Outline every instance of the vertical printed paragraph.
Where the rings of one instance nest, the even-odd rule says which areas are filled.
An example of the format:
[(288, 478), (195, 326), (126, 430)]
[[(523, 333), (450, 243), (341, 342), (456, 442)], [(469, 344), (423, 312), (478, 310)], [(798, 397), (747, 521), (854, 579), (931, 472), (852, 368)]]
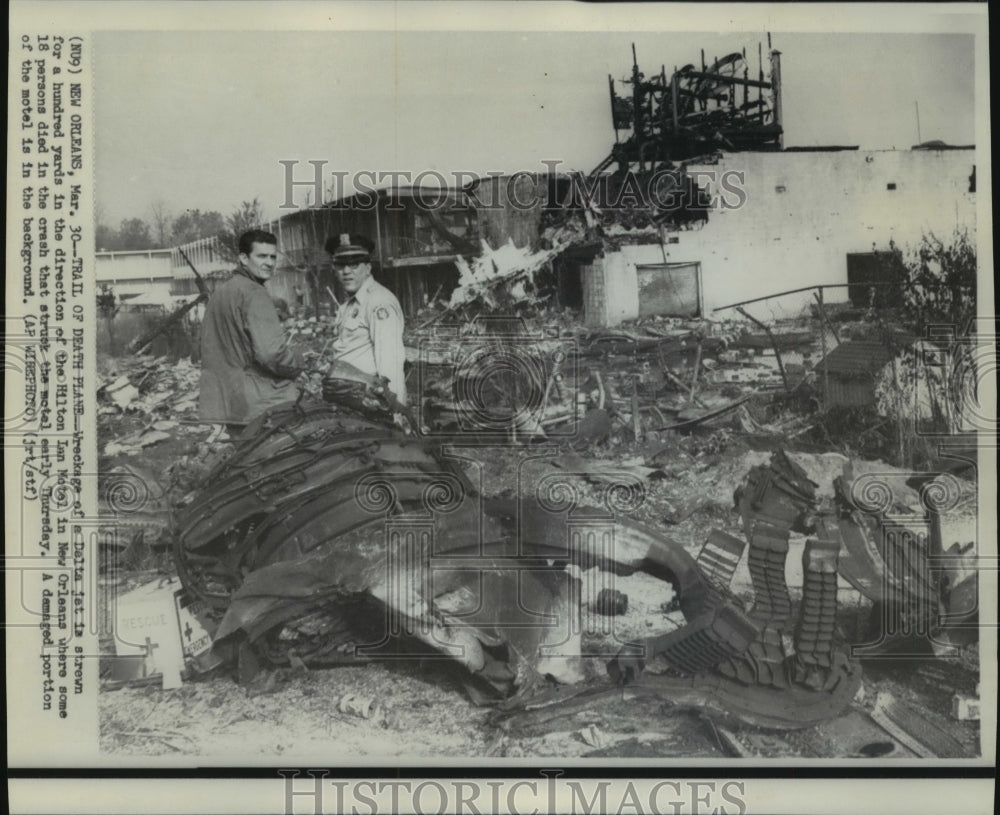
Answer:
[(7, 513), (6, 577), (8, 638), (19, 645), (20, 708), (28, 715), (42, 713), (42, 722), (69, 720), (82, 727), (92, 718), (90, 657), (96, 652), (93, 609), (92, 568), (97, 535), (96, 482), (93, 477), (94, 407), (87, 394), (93, 342), (92, 229), (89, 126), (89, 51), (84, 37), (67, 33), (29, 33), (12, 37), (9, 106), (8, 254), (17, 253), (19, 275), (8, 275), (5, 326), (6, 392), (4, 422)]

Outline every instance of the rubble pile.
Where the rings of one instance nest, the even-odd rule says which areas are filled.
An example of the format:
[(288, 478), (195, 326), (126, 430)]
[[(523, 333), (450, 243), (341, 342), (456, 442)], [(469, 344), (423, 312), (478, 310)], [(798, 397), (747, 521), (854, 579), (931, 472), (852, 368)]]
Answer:
[(140, 355), (102, 360), (101, 383), (97, 391), (100, 472), (98, 496), (100, 515), (114, 520), (113, 535), (101, 539), (121, 549), (135, 543), (140, 533), (144, 544), (166, 545), (171, 510), (184, 495), (201, 485), (210, 468), (233, 449), (224, 427), (200, 421), (198, 413), (198, 387), (201, 367), (185, 358), (173, 363), (165, 358)]
[[(808, 463), (808, 473), (785, 454), (757, 458), (735, 498), (746, 540), (715, 528), (695, 558), (677, 543), (623, 514), (614, 516), (616, 550), (552, 548), (550, 541), (567, 541), (567, 520), (541, 505), (539, 513), (509, 500), (479, 496), (463, 472), (428, 446), (339, 406), (308, 401), (272, 412), (247, 430), (248, 441), (191, 484), (196, 489), (180, 509), (174, 552), (181, 580), (192, 598), (216, 610), (209, 628), (225, 656), (245, 681), (267, 665), (305, 666), (358, 663), (358, 644), (377, 643), (386, 618), (404, 621), (393, 652), (461, 645), (464, 684), (472, 700), (497, 706), (489, 721), (512, 736), (528, 738), (609, 703), (614, 680), (627, 682), (639, 699), (659, 699), (706, 714), (727, 732), (731, 748), (748, 743), (741, 727), (814, 728), (843, 714), (862, 686), (860, 667), (844, 647), (852, 630), (863, 639), (871, 633), (844, 619), (842, 580), (901, 615), (924, 609), (934, 589), (907, 572), (889, 595), (875, 585), (895, 568), (911, 568), (900, 553), (886, 549), (873, 508), (844, 493), (834, 471), (845, 459)], [(105, 419), (168, 417), (185, 396), (161, 397), (167, 387), (192, 387), (192, 371), (143, 360), (108, 373), (102, 395)], [(549, 461), (553, 472), (584, 480), (605, 498), (626, 482), (650, 485), (695, 477), (701, 454), (677, 444), (677, 455), (654, 467), (642, 456), (601, 460), (590, 453), (566, 453)], [(466, 562), (428, 592), (427, 569), (418, 565), (431, 551), (419, 546), (407, 555), (405, 569), (386, 582), (384, 531), (425, 505), (431, 508), (435, 557), (467, 557), (473, 548), (490, 561), (492, 583), (468, 583), (479, 571)], [(527, 585), (532, 607), (569, 620), (577, 607), (587, 629), (565, 649), (551, 650), (545, 628), (512, 629), (497, 618), (525, 553), (549, 564)], [(606, 343), (677, 342), (676, 354), (689, 353), (684, 327), (674, 325), (671, 337), (609, 338)], [(871, 728), (905, 727), (884, 715), (883, 707), (861, 707)], [(897, 489), (897, 511), (919, 499), (919, 485)], [(587, 501), (575, 509), (594, 524), (602, 514)], [(149, 512), (157, 513), (167, 501), (163, 493), (150, 497)], [(119, 468), (114, 478), (156, 478)], [(432, 488), (427, 479), (451, 473), (448, 484)], [(555, 679), (571, 688), (553, 695), (546, 683)], [(953, 585), (956, 603), (968, 593), (958, 578)], [(940, 735), (928, 750), (956, 742)], [(702, 461), (707, 476), (714, 472), (710, 456)], [(889, 737), (904, 745), (907, 732)], [(503, 542), (518, 541), (520, 555)], [(516, 535), (509, 522), (521, 517)]]
[(327, 315), (316, 316), (300, 316), (287, 318), (283, 324), (284, 329), (292, 342), (308, 345), (311, 349), (317, 342), (323, 343), (331, 342), (335, 335), (335, 316)]
[[(217, 652), (245, 683), (259, 673), (370, 661), (388, 620), (401, 623), (376, 657), (455, 652), (459, 680), (473, 702), (495, 706), (487, 722), (509, 737), (530, 738), (567, 724), (573, 732), (595, 733), (595, 710), (609, 711), (624, 682), (641, 704), (663, 703), (707, 715), (724, 749), (749, 756), (767, 752), (744, 728), (800, 729), (819, 739), (824, 727), (855, 716), (859, 732), (882, 734), (897, 752), (954, 756), (968, 754), (977, 700), (964, 674), (953, 706), (966, 729), (949, 738), (947, 723), (921, 729), (907, 726), (905, 691), (863, 678), (857, 645), (875, 642), (886, 619), (902, 632), (931, 631), (937, 651), (978, 672), (975, 607), (975, 546), (937, 530), (925, 497), (938, 495), (944, 483), (895, 483), (889, 504), (874, 506), (856, 484), (887, 466), (830, 453), (806, 457), (756, 452), (805, 433), (818, 421), (811, 368), (820, 338), (799, 320), (757, 334), (745, 321), (649, 318), (610, 330), (587, 329), (570, 313), (530, 307), (502, 316), (496, 310), (533, 300), (532, 278), (557, 248), (534, 253), (508, 246), (468, 277), (449, 324), (447, 308), (407, 328), (408, 390), (419, 414), (418, 433), (406, 436), (377, 417), (319, 400), (316, 376), (330, 362), (334, 318), (294, 316), (284, 321), (290, 338), (307, 349), (306, 397), (253, 423), (235, 451), (220, 428), (197, 420), (198, 365), (139, 356), (103, 361), (98, 397), (102, 460), (101, 513), (116, 518), (123, 563), (139, 563), (142, 542), (170, 541), (185, 593), (207, 609)], [(526, 475), (533, 489), (553, 478), (576, 495), (572, 517), (541, 503), (524, 509), (524, 489), (493, 484), (480, 496), (467, 469), (441, 454), (449, 438), (513, 442), (512, 464), (528, 442), (546, 442), (545, 473)], [(573, 638), (506, 617), (512, 592), (521, 592), (531, 609), (557, 619), (580, 619), (580, 634)], [(391, 533), (419, 542), (387, 573)], [(614, 552), (573, 529), (613, 526)], [(913, 639), (893, 635), (872, 652), (906, 652)], [(925, 559), (949, 556), (943, 582), (922, 567)], [(428, 566), (431, 554), (455, 561), (442, 571)], [(665, 525), (685, 538), (686, 546), (663, 535)], [(936, 623), (939, 607), (951, 614), (948, 626)], [(523, 579), (523, 557), (539, 568)], [(473, 567), (469, 558), (486, 558), (488, 569)]]
[[(102, 376), (102, 383), (97, 391), (100, 437), (107, 440), (102, 451), (104, 456), (138, 455), (142, 449), (185, 433), (180, 421), (197, 419), (198, 382), (201, 368), (186, 358), (172, 364), (164, 358), (134, 357), (113, 358)], [(131, 432), (121, 433), (124, 424)]]
[[(616, 437), (626, 440), (655, 440), (668, 430), (686, 430), (720, 417), (734, 418), (745, 432), (760, 430), (751, 413), (736, 410), (752, 396), (773, 394), (783, 388), (773, 357), (764, 353), (760, 339), (739, 322), (717, 322), (656, 318), (612, 331), (590, 331), (561, 313), (544, 313), (539, 317), (508, 320), (480, 318), (459, 325), (446, 323), (407, 327), (405, 342), (410, 371), (407, 384), (423, 411), (424, 425), (439, 432), (461, 428), (464, 416), (495, 412), (494, 419), (525, 438), (564, 435), (591, 411), (605, 411), (611, 423)], [(145, 419), (132, 433), (108, 432), (105, 455), (133, 454), (178, 432), (178, 420), (196, 421), (199, 366), (186, 358), (170, 364), (165, 358), (116, 357), (104, 372), (98, 393), (100, 422), (115, 421), (124, 417)], [(318, 395), (321, 389), (315, 375), (330, 365), (335, 317), (296, 317), (284, 321), (290, 340), (305, 349), (309, 367), (299, 383), (309, 394)], [(470, 302), (496, 296), (496, 288), (487, 280), (461, 289)], [(537, 259), (552, 252), (529, 254), (510, 245), (497, 256)], [(796, 417), (784, 416), (789, 425), (774, 425), (775, 433), (802, 425)], [(516, 277), (525, 283), (532, 267), (518, 263)], [(787, 335), (792, 342), (801, 342), (801, 332)]]
[[(547, 314), (540, 317), (509, 320), (482, 318), (461, 325), (437, 324), (407, 331), (408, 359), (420, 368), (415, 377), (428, 425), (437, 431), (462, 428), (462, 417), (484, 412), (487, 405), (495, 408), (497, 423), (504, 417), (512, 433), (526, 438), (564, 435), (588, 415), (606, 414), (610, 425), (597, 440), (654, 441), (667, 431), (688, 430), (711, 420), (736, 421), (745, 432), (772, 431), (776, 436), (807, 427), (798, 416), (768, 416), (764, 423), (779, 422), (766, 428), (740, 406), (757, 396), (764, 406), (786, 390), (773, 353), (762, 347), (761, 336), (748, 333), (744, 323), (654, 318), (614, 330), (591, 331), (576, 323)], [(784, 349), (799, 349), (813, 338), (800, 332), (782, 333)], [(806, 372), (803, 364), (785, 366), (795, 388), (801, 385)]]

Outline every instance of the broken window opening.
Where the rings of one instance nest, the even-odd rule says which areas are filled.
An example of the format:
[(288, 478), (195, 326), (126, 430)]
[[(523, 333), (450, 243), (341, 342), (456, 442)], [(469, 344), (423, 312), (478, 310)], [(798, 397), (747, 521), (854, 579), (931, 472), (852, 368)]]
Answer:
[(702, 313), (701, 304), (701, 265), (697, 262), (641, 265), (636, 266), (639, 294), (639, 317), (656, 316), (683, 317), (697, 317)]

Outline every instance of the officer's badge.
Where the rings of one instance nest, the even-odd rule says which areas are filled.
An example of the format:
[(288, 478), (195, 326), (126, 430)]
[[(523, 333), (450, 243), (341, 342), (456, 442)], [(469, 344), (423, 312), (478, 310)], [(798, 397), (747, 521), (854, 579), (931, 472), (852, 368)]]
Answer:
[(386, 307), (382, 306), (377, 309), (375, 313), (376, 318), (380, 320), (387, 319), (389, 316), (389, 312)]

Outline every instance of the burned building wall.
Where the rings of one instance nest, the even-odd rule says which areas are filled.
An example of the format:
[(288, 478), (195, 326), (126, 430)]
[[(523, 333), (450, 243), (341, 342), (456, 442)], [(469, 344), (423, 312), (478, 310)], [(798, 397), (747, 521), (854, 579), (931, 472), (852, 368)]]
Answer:
[(548, 177), (525, 173), (506, 176), (492, 176), (477, 183), (470, 193), (477, 205), (476, 210), (480, 235), (493, 249), (502, 246), (510, 240), (518, 248), (529, 247), (533, 250), (538, 249), (543, 206), (548, 200)]
[[(298, 294), (295, 286), (311, 288), (318, 304), (330, 304), (329, 290), (343, 297), (324, 246), (327, 240), (344, 233), (366, 235), (373, 243), (373, 276), (397, 296), (405, 315), (409, 317), (425, 306), (435, 293), (447, 295), (455, 286), (458, 276), (454, 261), (456, 255), (478, 252), (477, 214), (462, 199), (457, 191), (415, 190), (411, 188), (387, 188), (377, 193), (351, 196), (320, 207), (313, 207), (288, 214), (279, 219), (272, 229), (279, 238), (280, 255), (278, 272), (286, 274), (288, 283), (281, 296), (291, 303)], [(534, 234), (537, 240), (537, 216)]]
[[(969, 190), (976, 156), (971, 149), (947, 150), (780, 152), (726, 154), (715, 164), (688, 168), (702, 174), (713, 195), (724, 197), (733, 208), (715, 206), (704, 225), (691, 229), (660, 233), (659, 240), (651, 236), (647, 245), (611, 246), (585, 275), (585, 291), (597, 291), (592, 275), (603, 276), (604, 306), (590, 300), (587, 321), (597, 325), (612, 325), (640, 316), (637, 264), (700, 263), (704, 315), (721, 306), (800, 287), (824, 284), (847, 284), (847, 254), (887, 249), (891, 239), (902, 249), (916, 246), (928, 232), (946, 241), (958, 229), (975, 230), (975, 194)], [(811, 290), (747, 307), (760, 318), (794, 315), (813, 302)], [(846, 302), (848, 288), (826, 290), (827, 302)], [(719, 188), (721, 177), (742, 188), (742, 197)]]
[[(707, 309), (788, 289), (818, 284), (847, 283), (847, 254), (888, 248), (890, 239), (902, 248), (916, 245), (927, 231), (946, 239), (958, 228), (975, 228), (975, 196), (967, 191), (975, 156), (971, 150), (948, 151), (857, 151), (727, 155), (714, 169), (720, 178), (727, 170), (743, 173), (746, 202), (741, 208), (713, 212), (703, 230), (677, 233), (677, 243), (665, 247), (672, 260), (697, 260), (702, 263)], [(761, 316), (770, 315), (774, 308), (793, 313), (812, 303), (811, 291), (763, 304)], [(847, 288), (826, 291), (824, 298), (832, 302), (847, 301)]]

